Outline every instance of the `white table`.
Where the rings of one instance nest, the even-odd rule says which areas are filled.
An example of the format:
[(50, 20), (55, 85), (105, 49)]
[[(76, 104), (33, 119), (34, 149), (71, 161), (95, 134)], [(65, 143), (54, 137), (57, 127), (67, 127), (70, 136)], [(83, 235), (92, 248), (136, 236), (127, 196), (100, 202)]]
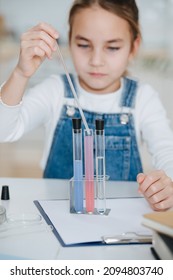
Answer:
[[(150, 249), (151, 245), (150, 244), (134, 245), (123, 245), (101, 246), (68, 247), (62, 247), (52, 232), (43, 230), (39, 232), (32, 232), (28, 234), (20, 234), (3, 238), (0, 238), (0, 259), (53, 259), (70, 260), (74, 259), (87, 260), (93, 259), (98, 260), (117, 260), (130, 259), (134, 260), (136, 259), (140, 260), (144, 259), (146, 260), (153, 259)], [(0, 178), (0, 190), (2, 185), (9, 185), (10, 195), (10, 200), (5, 202), (6, 203), (7, 215), (21, 213), (33, 213), (38, 214), (39, 212), (33, 202), (34, 200), (49, 199), (67, 199), (69, 196), (69, 184), (67, 180), (35, 179), (1, 178)], [(137, 189), (137, 184), (132, 182), (111, 182), (111, 181), (106, 184), (107, 193), (106, 191), (107, 197), (133, 197), (138, 196)]]

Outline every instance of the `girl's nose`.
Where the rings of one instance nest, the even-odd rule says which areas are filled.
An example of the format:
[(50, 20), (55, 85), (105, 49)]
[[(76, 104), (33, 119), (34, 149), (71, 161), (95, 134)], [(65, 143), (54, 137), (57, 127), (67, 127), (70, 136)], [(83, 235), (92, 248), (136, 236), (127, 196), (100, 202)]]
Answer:
[(90, 62), (89, 60), (90, 65), (95, 66), (103, 66), (104, 64), (104, 59), (103, 54), (101, 50), (93, 50), (91, 54), (90, 55)]

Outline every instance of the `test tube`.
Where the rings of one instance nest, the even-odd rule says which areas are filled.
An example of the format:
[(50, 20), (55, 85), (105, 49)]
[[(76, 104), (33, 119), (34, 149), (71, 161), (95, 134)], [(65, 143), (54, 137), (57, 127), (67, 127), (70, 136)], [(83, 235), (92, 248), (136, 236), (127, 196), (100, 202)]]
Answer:
[(100, 214), (104, 214), (106, 210), (106, 206), (105, 187), (105, 148), (104, 129), (104, 120), (98, 119), (95, 122), (96, 129), (95, 130), (95, 146), (96, 166), (96, 196), (97, 212)]
[(82, 213), (83, 211), (83, 175), (82, 156), (82, 136), (81, 123), (81, 119), (79, 118), (74, 118), (76, 119), (72, 119), (73, 127), (73, 169), (74, 175), (73, 173), (74, 185), (74, 210), (78, 213)]
[(93, 213), (94, 211), (94, 173), (93, 154), (93, 131), (94, 130), (90, 129), (90, 135), (85, 129), (84, 132), (84, 146), (85, 164), (85, 185), (86, 211), (88, 213)]

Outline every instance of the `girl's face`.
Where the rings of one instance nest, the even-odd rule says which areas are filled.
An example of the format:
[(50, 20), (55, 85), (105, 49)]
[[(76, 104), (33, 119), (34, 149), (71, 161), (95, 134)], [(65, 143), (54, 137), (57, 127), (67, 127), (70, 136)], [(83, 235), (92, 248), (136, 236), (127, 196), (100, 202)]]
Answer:
[(80, 84), (85, 90), (95, 93), (108, 93), (117, 90), (120, 86), (120, 79), (127, 68), (127, 66), (134, 53), (137, 48), (137, 39), (133, 47), (132, 44), (130, 29), (128, 22), (112, 13), (105, 10), (99, 7), (93, 7), (91, 8), (84, 9), (74, 15), (70, 45), (70, 48), (75, 68), (78, 75)]

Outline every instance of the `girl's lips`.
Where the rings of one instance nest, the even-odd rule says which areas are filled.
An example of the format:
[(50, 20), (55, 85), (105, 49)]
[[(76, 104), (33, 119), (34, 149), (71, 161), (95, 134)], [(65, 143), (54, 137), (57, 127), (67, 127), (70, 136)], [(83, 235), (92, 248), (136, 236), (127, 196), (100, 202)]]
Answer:
[(103, 77), (107, 75), (103, 73), (98, 73), (90, 72), (89, 75), (95, 77)]

